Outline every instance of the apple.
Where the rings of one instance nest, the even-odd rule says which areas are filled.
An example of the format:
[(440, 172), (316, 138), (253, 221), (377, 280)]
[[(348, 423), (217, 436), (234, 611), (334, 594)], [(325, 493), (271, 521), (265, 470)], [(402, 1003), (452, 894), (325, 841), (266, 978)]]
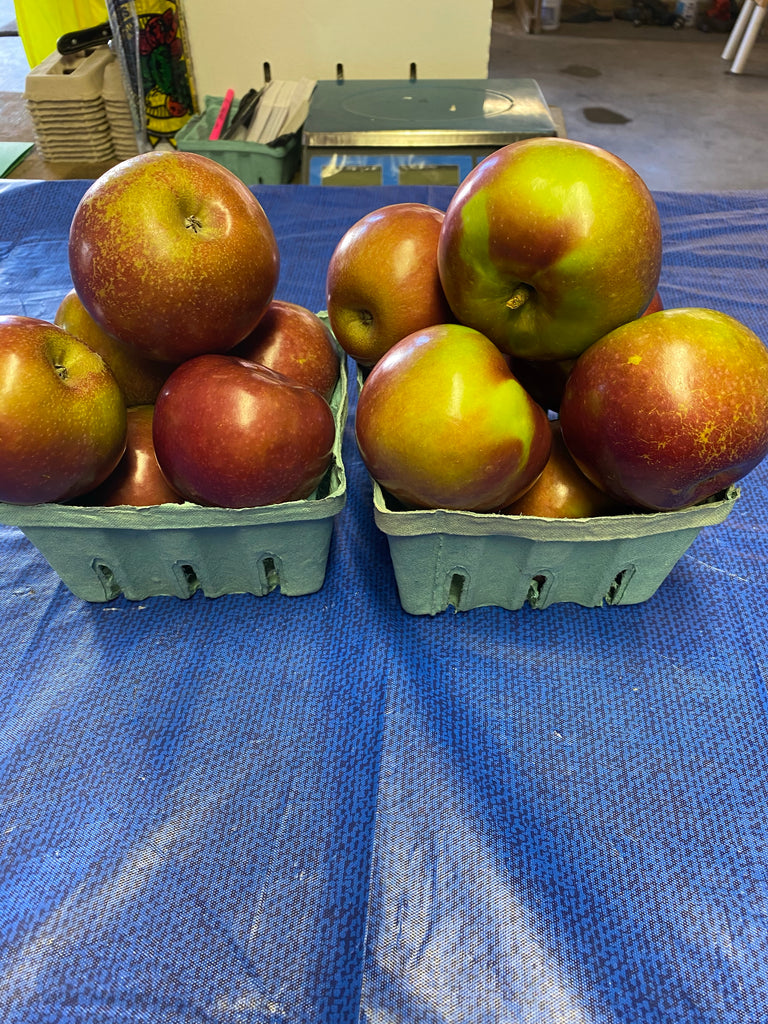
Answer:
[(110, 335), (93, 319), (83, 305), (75, 290), (71, 289), (63, 298), (55, 314), (53, 322), (84, 342), (92, 349), (100, 354), (112, 371), (122, 390), (126, 406), (152, 404), (165, 380), (176, 364), (172, 363), (161, 363), (143, 356), (135, 347), (126, 345)]
[(652, 313), (660, 311), (664, 309), (663, 301), (658, 290), (656, 290), (652, 299), (648, 306), (645, 310), (642, 315), (649, 315)]
[(274, 299), (254, 330), (229, 353), (258, 363), (315, 388), (329, 401), (339, 378), (340, 358), (336, 343), (330, 330), (317, 314), (301, 305)]
[(307, 498), (318, 485), (331, 462), (335, 437), (335, 421), (331, 408), (319, 392), (266, 367), (228, 354), (206, 354), (184, 362), (172, 373), (161, 390), (155, 405), (153, 436), (157, 459), (166, 478), (186, 499), (200, 504), (235, 508), (267, 505)]
[(558, 411), (564, 387), (575, 360), (567, 360), (539, 362), (509, 357), (510, 368), (516, 377), (538, 404), (554, 412)]
[(142, 507), (171, 503), (182, 503), (185, 499), (168, 482), (161, 471), (155, 455), (152, 433), (154, 405), (144, 404), (127, 408), (127, 440), (125, 452), (117, 466), (99, 487), (78, 499), (77, 503), (92, 506), (112, 507), (124, 505)]
[(413, 333), (393, 346), (370, 371), (359, 395), (356, 416), (356, 437), (361, 456), (371, 476), (387, 491), (407, 506), (487, 512), (503, 509), (532, 484), (546, 465), (551, 442), (547, 416), (510, 372), (504, 356), (492, 342), (477, 331), (459, 324), (438, 325)]
[(507, 514), (554, 518), (587, 518), (612, 514), (626, 509), (587, 479), (575, 463), (563, 441), (559, 420), (551, 420), (552, 440), (551, 453), (542, 473), (532, 486), (518, 499), (502, 511)]
[(63, 501), (94, 488), (111, 473), (123, 454), (126, 442), (126, 410), (120, 386), (102, 358), (81, 341), (47, 320), (10, 315), (0, 318), (0, 501), (16, 504), (28, 504)]
[(674, 510), (698, 503), (740, 479), (768, 454), (768, 348), (747, 326), (722, 312), (698, 308), (678, 308), (652, 313), (616, 329), (587, 349), (577, 361), (567, 381), (560, 410), (563, 439), (576, 462), (593, 483), (623, 503), (653, 510)]
[(341, 347), (363, 367), (371, 366), (398, 341), (417, 330), (454, 320), (441, 286), (437, 265), (437, 246), (444, 216), (443, 211), (421, 203), (398, 203), (382, 207), (365, 215), (346, 231), (331, 255), (326, 277), (326, 304), (331, 327)]
[(622, 160), (599, 147), (562, 138), (534, 138), (512, 143), (484, 158), (462, 181), (448, 205), (438, 244), (438, 267), (444, 291), (457, 320), (482, 332), (510, 355), (535, 361), (572, 359), (609, 331), (641, 315), (655, 295), (661, 268), (662, 244), (659, 216), (653, 197), (639, 175)]
[(69, 232), (69, 266), (74, 287), (87, 311), (105, 331), (151, 358), (177, 364), (198, 354), (229, 351), (252, 331), (272, 299), (279, 274), (279, 251), (271, 225), (253, 193), (229, 170), (203, 155), (178, 151), (154, 151), (124, 160), (93, 182), (76, 207)]

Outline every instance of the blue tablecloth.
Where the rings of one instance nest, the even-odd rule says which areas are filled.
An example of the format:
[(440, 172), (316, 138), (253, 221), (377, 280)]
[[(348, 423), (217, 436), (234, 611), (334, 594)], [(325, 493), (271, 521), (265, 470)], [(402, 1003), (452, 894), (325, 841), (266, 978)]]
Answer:
[[(16, 527), (0, 527), (0, 851), (0, 1019), (7, 1024), (198, 1024), (566, 1024), (765, 1024), (768, 1008), (768, 730), (767, 725), (768, 465), (753, 471), (726, 523), (703, 531), (652, 599), (641, 605), (588, 609), (568, 604), (510, 612), (495, 608), (420, 617), (401, 611), (385, 538), (373, 525), (370, 485), (355, 449), (351, 422), (343, 443), (350, 497), (336, 524), (325, 586), (312, 597), (157, 598), (89, 604), (73, 596)], [(768, 193), (691, 194), (657, 193), (666, 246), (660, 290), (666, 305), (708, 305), (736, 316), (768, 340)], [(68, 223), (87, 182), (8, 183), (0, 192), (0, 312), (51, 317), (70, 284), (66, 255)], [(447, 205), (450, 189), (273, 187), (255, 189), (275, 229), (283, 256), (278, 296), (321, 310), (327, 259), (346, 228), (372, 208), (404, 199)]]

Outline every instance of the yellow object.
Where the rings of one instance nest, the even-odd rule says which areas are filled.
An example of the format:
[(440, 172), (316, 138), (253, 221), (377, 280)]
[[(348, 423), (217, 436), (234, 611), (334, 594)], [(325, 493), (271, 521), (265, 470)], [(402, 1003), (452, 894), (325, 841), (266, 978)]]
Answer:
[(186, 31), (179, 0), (135, 0), (133, 7), (138, 26), (142, 87), (144, 98), (147, 139), (153, 148), (161, 141), (168, 141), (175, 146), (175, 135), (186, 123), (195, 111), (196, 104), (187, 48)]
[(57, 40), (64, 34), (98, 25), (108, 21), (106, 0), (14, 0), (16, 22), (30, 68), (35, 67), (56, 50)]

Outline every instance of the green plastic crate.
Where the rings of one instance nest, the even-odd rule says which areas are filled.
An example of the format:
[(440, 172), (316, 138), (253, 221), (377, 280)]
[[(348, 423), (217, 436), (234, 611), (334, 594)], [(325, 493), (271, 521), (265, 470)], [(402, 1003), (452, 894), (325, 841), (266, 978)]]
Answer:
[[(238, 140), (209, 140), (209, 135), (215, 123), (223, 98), (206, 96), (204, 110), (189, 120), (177, 133), (175, 137), (178, 149), (206, 156), (225, 166), (247, 185), (290, 183), (298, 172), (301, 156), (300, 133), (296, 133), (284, 146), (275, 147)], [(231, 108), (230, 121), (236, 112), (238, 102), (234, 101)]]
[(298, 596), (315, 592), (323, 586), (334, 522), (346, 503), (346, 474), (340, 453), (348, 405), (346, 364), (342, 358), (340, 377), (330, 403), (337, 423), (332, 465), (314, 495), (308, 499), (255, 508), (238, 509), (208, 508), (189, 503), (140, 508), (120, 507), (106, 509), (50, 503), (27, 506), (0, 503), (0, 522), (19, 527), (75, 595), (89, 602), (104, 602), (123, 594), (129, 601), (164, 595), (188, 598), (199, 589), (209, 598), (238, 592), (264, 596), (277, 587), (283, 595)]

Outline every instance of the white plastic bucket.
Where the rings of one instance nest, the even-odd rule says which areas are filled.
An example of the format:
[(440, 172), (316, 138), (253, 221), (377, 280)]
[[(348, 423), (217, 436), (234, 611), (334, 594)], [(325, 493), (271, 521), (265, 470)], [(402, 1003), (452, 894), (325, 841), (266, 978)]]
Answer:
[(549, 31), (558, 29), (560, 24), (561, 6), (561, 0), (541, 0), (540, 15), (540, 25), (542, 30)]

